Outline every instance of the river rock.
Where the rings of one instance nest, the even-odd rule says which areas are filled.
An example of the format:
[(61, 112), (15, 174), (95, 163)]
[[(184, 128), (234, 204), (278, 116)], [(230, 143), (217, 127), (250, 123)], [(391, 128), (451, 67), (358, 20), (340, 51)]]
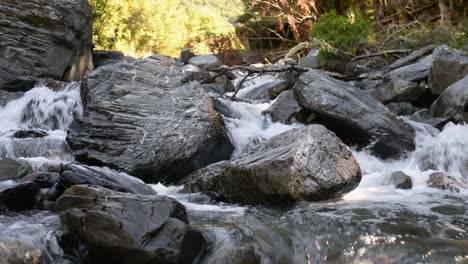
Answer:
[(209, 70), (216, 68), (222, 65), (221, 61), (215, 56), (213, 55), (204, 55), (200, 56), (197, 56), (193, 57), (188, 60), (188, 63), (204, 69)]
[(393, 102), (385, 105), (390, 110), (397, 115), (410, 115), (414, 113), (415, 112), (415, 108), (411, 103), (407, 102)]
[[(116, 192), (99, 187), (83, 185), (76, 185), (67, 190), (57, 201), (56, 210), (60, 215), (63, 228), (68, 236), (75, 237), (87, 245), (89, 251), (88, 256), (92, 263), (195, 263), (196, 258), (201, 255), (206, 245), (203, 235), (190, 228), (184, 206), (172, 198), (161, 196), (147, 196)], [(197, 244), (187, 245), (195, 240)], [(187, 250), (191, 245), (191, 250)]]
[(436, 95), (440, 95), (450, 86), (467, 75), (468, 73), (468, 56), (460, 51), (451, 48), (445, 45), (435, 48), (433, 55), (435, 57), (430, 70), (430, 75), (429, 79), (432, 93)]
[(58, 182), (58, 188), (63, 191), (75, 185), (86, 184), (101, 186), (111, 190), (136, 194), (147, 195), (153, 195), (157, 194), (154, 190), (139, 179), (123, 173), (119, 173), (111, 169), (89, 166), (84, 166), (72, 164), (65, 165), (64, 171), (60, 175)]
[(422, 86), (417, 83), (398, 79), (393, 81), (387, 82), (380, 85), (373, 91), (372, 90), (372, 95), (378, 100), (383, 103), (396, 102), (416, 102), (425, 94), (426, 88)]
[(377, 155), (383, 158), (397, 158), (403, 155), (408, 151), (414, 150), (415, 147), (414, 142), (415, 133), (413, 128), (403, 120), (391, 112), (383, 105), (367, 93), (347, 83), (332, 78), (317, 70), (311, 70), (303, 74), (294, 88), (295, 95), (303, 109), (315, 113), (321, 122), (346, 142), (363, 146), (369, 145), (369, 148)]
[(4, 90), (0, 90), (0, 107), (5, 107), (7, 104), (9, 102), (16, 99), (20, 98), (23, 94), (24, 93), (18, 92), (9, 92)]
[(443, 190), (447, 190), (451, 192), (455, 192), (458, 193), (463, 189), (468, 189), (468, 182), (462, 179), (454, 177), (446, 173), (442, 172), (435, 172), (437, 173), (433, 173), (429, 176), (429, 180), (426, 183), (428, 187), (435, 188)]
[(430, 125), (440, 130), (442, 130), (444, 126), (448, 123), (455, 120), (449, 117), (434, 117), (431, 113), (429, 109), (421, 109), (409, 117), (410, 120)]
[(176, 182), (191, 172), (217, 161), (230, 158), (233, 148), (225, 132), (222, 116), (214, 110), (212, 99), (208, 96), (204, 89), (195, 82), (187, 82), (182, 69), (175, 61), (167, 58), (137, 60), (132, 63), (122, 63), (103, 66), (95, 70), (88, 80), (88, 96), (86, 100), (86, 108), (82, 119), (71, 125), (67, 140), (78, 161), (93, 165), (106, 166), (129, 174), (150, 182)]
[(458, 81), (453, 84), (442, 93), (439, 98), (435, 101), (431, 107), (431, 113), (436, 117), (446, 117), (451, 118), (455, 121), (459, 122), (464, 121), (468, 121), (468, 117), (467, 113), (468, 111), (468, 73), (464, 78)]
[(49, 134), (45, 131), (41, 130), (18, 130), (20, 131), (16, 131), (13, 135), (14, 138), (39, 138), (47, 136)]
[(39, 191), (39, 187), (36, 183), (32, 182), (24, 182), (4, 187), (0, 189), (0, 211), (6, 210), (15, 211), (20, 211), (24, 210), (31, 209), (35, 206), (36, 200), (36, 195)]
[(28, 162), (22, 160), (18, 160), (9, 158), (2, 158), (4, 159), (0, 159), (0, 183), (1, 181), (12, 180), (16, 180), (21, 178), (33, 172), (33, 170), (31, 166)]
[(96, 51), (96, 50), (92, 52), (93, 63), (95, 68), (97, 68), (104, 65), (117, 63), (125, 60), (125, 56), (122, 52), (118, 51)]
[(294, 92), (292, 90), (288, 90), (281, 93), (270, 107), (261, 114), (266, 115), (270, 115), (272, 122), (290, 123), (291, 120), (301, 109), (297, 101), (294, 96)]
[(0, 90), (17, 91), (24, 91), (32, 88), (34, 83), (41, 77), (48, 77), (63, 80), (80, 80), (92, 70), (92, 58), (91, 54), (92, 44), (92, 31), (91, 10), (90, 6), (86, 0), (53, 0), (49, 1), (37, 0), (25, 0), (20, 3), (15, 0), (3, 0), (0, 9), (0, 58)]
[(300, 60), (299, 66), (303, 67), (316, 69), (320, 68), (320, 64), (319, 55), (320, 50), (318, 49), (312, 49), (305, 57)]
[(418, 82), (427, 80), (429, 76), (429, 72), (434, 59), (433, 55), (429, 55), (418, 62), (395, 69), (387, 73), (384, 77), (384, 81), (393, 82), (397, 80), (401, 80), (409, 82)]
[(411, 189), (412, 187), (413, 186), (411, 177), (407, 175), (403, 172), (402, 171), (398, 171), (390, 174), (385, 181), (387, 182), (385, 183), (395, 186), (395, 188), (400, 189)]
[(185, 64), (189, 62), (190, 59), (196, 56), (190, 49), (186, 48), (185, 48), (181, 50), (180, 57), (180, 61)]
[(52, 187), (58, 182), (60, 174), (55, 172), (35, 172), (37, 173), (33, 173), (29, 174), (22, 179), (24, 181), (31, 181), (35, 183), (41, 188), (50, 188)]
[(219, 193), (226, 201), (247, 204), (267, 204), (276, 205), (305, 200), (310, 201), (318, 201), (338, 197), (345, 193), (350, 191), (358, 185), (361, 179), (361, 173), (359, 165), (348, 147), (341, 142), (334, 134), (321, 125), (311, 125), (303, 128), (291, 130), (276, 136), (257, 145), (226, 163), (220, 163), (214, 164), (197, 173), (199, 177), (188, 183), (187, 190)]

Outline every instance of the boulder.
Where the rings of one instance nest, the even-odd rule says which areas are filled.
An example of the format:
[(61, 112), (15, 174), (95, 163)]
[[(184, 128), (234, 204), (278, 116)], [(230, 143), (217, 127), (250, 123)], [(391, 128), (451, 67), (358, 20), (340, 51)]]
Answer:
[(132, 63), (122, 63), (102, 66), (92, 73), (88, 81), (88, 96), (85, 101), (86, 107), (82, 119), (72, 124), (67, 140), (78, 161), (91, 165), (106, 166), (129, 174), (150, 182), (176, 182), (191, 172), (217, 161), (230, 158), (233, 148), (225, 132), (222, 116), (215, 111), (212, 100), (197, 82), (188, 82), (182, 68), (173, 60), (162, 57), (157, 59), (136, 60)]
[(35, 172), (37, 173), (33, 173), (29, 174), (22, 179), (24, 181), (31, 181), (35, 183), (41, 188), (50, 188), (52, 187), (58, 182), (60, 174), (55, 172)]
[(299, 66), (303, 67), (316, 69), (320, 68), (320, 64), (319, 55), (320, 50), (318, 49), (313, 49), (303, 58), (300, 61)]
[(396, 102), (415, 102), (419, 100), (426, 92), (426, 87), (422, 86), (417, 83), (398, 79), (390, 82), (385, 82), (380, 85), (373, 91), (371, 93), (376, 99), (383, 103)]
[(186, 48), (183, 48), (180, 54), (180, 61), (185, 64), (189, 62), (190, 59), (196, 56), (190, 49)]
[(468, 121), (467, 117), (466, 112), (468, 112), (468, 73), (464, 78), (458, 81), (453, 84), (443, 92), (437, 100), (432, 104), (431, 108), (431, 112), (433, 116), (438, 117), (444, 117), (451, 118), (455, 121), (459, 122), (464, 121)]
[(31, 209), (35, 206), (36, 202), (36, 195), (39, 191), (39, 187), (36, 183), (32, 182), (24, 182), (0, 188), (0, 211), (6, 210), (13, 211), (20, 211), (24, 210)]
[(430, 125), (440, 130), (442, 130), (445, 125), (450, 122), (454, 120), (453, 119), (449, 117), (434, 117), (428, 109), (421, 109), (409, 117), (409, 119), (413, 121)]
[(209, 70), (216, 68), (222, 65), (221, 61), (215, 56), (213, 55), (201, 55), (203, 56), (198, 56), (190, 58), (188, 61), (188, 63), (204, 69)]
[(58, 188), (63, 191), (75, 185), (85, 184), (101, 186), (111, 190), (122, 192), (145, 195), (154, 195), (157, 193), (154, 190), (139, 179), (128, 175), (124, 173), (119, 173), (113, 170), (106, 168), (87, 166), (83, 166), (72, 164), (65, 165), (65, 167), (58, 180)]
[(273, 122), (290, 123), (291, 120), (301, 109), (297, 101), (294, 96), (294, 92), (292, 90), (288, 90), (281, 93), (270, 107), (261, 114), (270, 116)]
[(398, 158), (415, 148), (414, 141), (415, 133), (413, 128), (403, 120), (391, 112), (383, 105), (367, 93), (347, 83), (332, 78), (317, 70), (310, 70), (300, 77), (294, 88), (296, 98), (303, 109), (315, 113), (318, 117), (319, 121), (333, 131), (346, 142), (360, 146), (368, 146), (378, 156), (384, 158)]
[[(63, 229), (67, 236), (73, 237), (82, 242), (88, 247), (88, 259), (93, 263), (193, 263), (203, 252), (206, 246), (206, 241), (200, 233), (190, 228), (184, 206), (172, 198), (161, 196), (147, 196), (116, 192), (104, 188), (84, 185), (76, 185), (66, 191), (58, 200), (56, 206), (56, 211), (60, 213), (60, 217)], [(195, 241), (198, 244), (186, 245)]]
[(409, 82), (418, 82), (427, 80), (429, 76), (429, 72), (431, 67), (431, 63), (433, 62), (434, 58), (431, 54), (418, 62), (395, 69), (389, 72), (384, 76), (384, 80), (388, 82), (392, 82), (397, 80), (401, 80)]
[(93, 63), (95, 68), (97, 68), (104, 65), (117, 63), (125, 60), (125, 56), (122, 52), (118, 51), (98, 51), (94, 50), (92, 53)]
[(292, 203), (298, 201), (318, 201), (338, 197), (356, 188), (362, 178), (360, 168), (350, 149), (340, 141), (338, 137), (321, 125), (311, 125), (300, 129), (294, 129), (275, 136), (257, 145), (226, 163), (213, 164), (199, 172), (197, 177), (187, 184), (186, 190), (218, 193), (225, 201), (248, 204), (265, 204), (274, 205)]
[(432, 173), (429, 177), (428, 181), (426, 182), (427, 186), (431, 188), (435, 188), (443, 190), (447, 190), (451, 192), (455, 192), (458, 193), (462, 190), (464, 189), (468, 189), (468, 182), (462, 178), (457, 178), (450, 175), (444, 172), (435, 172), (437, 173)]
[(411, 177), (407, 175), (403, 172), (402, 171), (398, 171), (390, 174), (385, 181), (387, 185), (388, 184), (393, 185), (395, 188), (400, 189), (411, 189), (412, 187), (413, 186)]
[(23, 0), (20, 5), (17, 0), (3, 0), (0, 10), (0, 59), (0, 90), (17, 91), (25, 91), (32, 88), (34, 83), (41, 77), (49, 77), (53, 79), (68, 80), (80, 80), (92, 70), (92, 58), (91, 54), (92, 44), (92, 31), (91, 8), (86, 0), (53, 0), (49, 1), (37, 0)]
[(407, 102), (394, 102), (392, 103), (386, 104), (386, 107), (391, 111), (397, 115), (410, 115), (414, 113), (415, 109), (413, 105), (411, 103)]
[(436, 95), (440, 95), (450, 86), (467, 75), (468, 75), (468, 56), (460, 51), (451, 48), (445, 45), (435, 48), (433, 55), (435, 57), (430, 70), (429, 80), (432, 93)]
[(21, 139), (28, 138), (39, 138), (47, 136), (49, 134), (45, 131), (41, 130), (19, 130), (15, 132), (12, 137), (17, 138), (23, 138)]
[(19, 160), (8, 158), (2, 158), (4, 159), (0, 159), (0, 183), (1, 181), (12, 180), (17, 180), (33, 172), (31, 165), (27, 162), (23, 160)]

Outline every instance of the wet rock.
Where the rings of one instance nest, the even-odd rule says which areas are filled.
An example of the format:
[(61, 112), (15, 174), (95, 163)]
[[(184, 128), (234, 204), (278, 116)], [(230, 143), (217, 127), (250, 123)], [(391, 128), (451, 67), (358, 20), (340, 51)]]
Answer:
[[(184, 207), (174, 199), (162, 196), (145, 196), (116, 192), (99, 187), (77, 185), (67, 190), (57, 201), (56, 211), (60, 213), (63, 228), (68, 236), (74, 237), (86, 244), (89, 250), (89, 259), (94, 263), (181, 263), (182, 259), (187, 263), (193, 263), (197, 257), (201, 255), (200, 251), (204, 249), (205, 241), (199, 237), (196, 230), (190, 229)], [(199, 243), (191, 248), (189, 253), (186, 243), (195, 240)]]
[(334, 134), (321, 125), (311, 125), (300, 129), (295, 129), (276, 136), (257, 145), (226, 163), (218, 163), (204, 169), (198, 173), (200, 177), (187, 184), (186, 190), (212, 191), (220, 194), (226, 201), (249, 204), (265, 204), (276, 205), (305, 200), (312, 201), (324, 200), (339, 196), (354, 189), (360, 181), (361, 175), (359, 165), (348, 147), (341, 142)]
[(452, 118), (455, 122), (468, 121), (466, 113), (468, 112), (468, 73), (464, 78), (456, 82), (446, 89), (440, 96), (433, 104), (430, 109), (433, 116), (438, 117), (443, 117)]
[(396, 102), (392, 103), (386, 104), (386, 107), (391, 111), (397, 115), (410, 115), (414, 113), (415, 109), (411, 103), (407, 102), (401, 102), (397, 103)]
[(294, 96), (294, 92), (292, 90), (288, 90), (283, 92), (279, 95), (274, 103), (266, 110), (261, 114), (270, 116), (273, 122), (290, 123), (291, 120), (301, 109), (297, 101)]
[(188, 63), (190, 59), (196, 56), (190, 49), (186, 48), (183, 48), (180, 54), (180, 61), (185, 64), (186, 63)]
[(106, 168), (68, 164), (60, 175), (58, 183), (58, 188), (63, 191), (75, 185), (86, 184), (101, 186), (111, 190), (136, 194), (149, 195), (155, 195), (157, 192), (137, 178)]
[(428, 79), (431, 66), (431, 64), (435, 58), (431, 55), (426, 57), (420, 61), (416, 63), (404, 66), (393, 70), (389, 72), (385, 76), (385, 81), (389, 82), (393, 82), (399, 80), (410, 82), (418, 82), (423, 81)]
[(264, 75), (245, 82), (243, 86), (244, 88), (239, 91), (237, 95), (238, 98), (252, 100), (269, 99), (273, 99), (279, 94), (284, 91), (288, 89), (290, 83), (285, 79), (278, 76)]
[(32, 182), (24, 182), (4, 187), (0, 189), (0, 211), (8, 210), (11, 211), (20, 211), (24, 210), (31, 209), (35, 206), (36, 200), (36, 195), (39, 191), (39, 187), (36, 183)]
[(125, 56), (122, 52), (118, 51), (96, 51), (96, 50), (92, 52), (93, 63), (95, 68), (97, 68), (104, 65), (110, 64), (114, 64), (125, 60)]
[(397, 158), (402, 156), (408, 151), (414, 150), (414, 138), (415, 134), (413, 128), (403, 120), (392, 113), (386, 107), (376, 100), (370, 95), (347, 83), (332, 78), (317, 70), (309, 70), (309, 72), (303, 74), (294, 88), (295, 95), (302, 108), (317, 115), (321, 123), (334, 132), (342, 139), (350, 144), (356, 144), (360, 146), (368, 146), (378, 156), (384, 158)]
[(53, 186), (58, 182), (60, 174), (59, 173), (49, 172), (38, 172), (36, 173), (31, 173), (24, 177), (23, 181), (31, 181), (35, 183), (41, 188), (49, 188)]
[(417, 83), (398, 79), (393, 81), (384, 83), (380, 85), (373, 91), (372, 90), (372, 95), (378, 100), (383, 103), (396, 102), (413, 102), (417, 101), (425, 94), (426, 88), (422, 86)]
[(221, 61), (215, 56), (213, 55), (201, 55), (203, 56), (198, 56), (190, 58), (188, 61), (188, 63), (207, 70), (213, 69), (218, 67), (222, 65)]
[(16, 131), (13, 135), (14, 138), (39, 138), (44, 137), (48, 135), (46, 131), (38, 130), (19, 130), (21, 131)]
[(1, 181), (12, 180), (16, 180), (21, 178), (27, 175), (33, 171), (33, 170), (30, 164), (25, 161), (8, 158), (2, 158), (4, 159), (0, 159), (0, 183)]
[(460, 51), (451, 48), (445, 45), (435, 48), (433, 55), (434, 59), (431, 67), (429, 79), (432, 93), (436, 95), (440, 95), (450, 86), (467, 75), (468, 75), (468, 56)]
[(412, 187), (413, 186), (411, 177), (407, 175), (401, 171), (397, 171), (390, 174), (386, 180), (386, 183), (395, 186), (395, 188), (400, 189), (411, 189)]
[[(91, 165), (106, 166), (129, 174), (150, 182), (176, 182), (191, 172), (217, 161), (230, 158), (233, 148), (225, 132), (223, 119), (214, 109), (212, 100), (201, 86), (194, 82), (187, 83), (183, 68), (179, 67), (175, 61), (167, 58), (138, 60), (133, 63), (123, 63), (103, 66), (94, 71), (88, 81), (89, 88), (85, 111), (82, 119), (73, 124), (68, 135), (67, 140), (78, 161)], [(127, 91), (122, 94), (115, 93), (115, 89)]]
[(313, 49), (303, 58), (301, 60), (299, 64), (299, 66), (303, 67), (316, 69), (320, 68), (319, 51), (321, 51), (317, 49)]
[(429, 180), (426, 182), (427, 186), (431, 188), (435, 188), (443, 190), (447, 190), (451, 192), (455, 192), (458, 193), (463, 189), (468, 189), (468, 182), (460, 178), (457, 178), (443, 172), (437, 172), (435, 173), (434, 173), (429, 176)]
[(5, 90), (0, 90), (0, 107), (5, 107), (7, 103), (13, 100), (20, 98), (22, 95), (22, 93), (18, 92), (19, 93), (4, 91)]
[(91, 10), (90, 6), (86, 0), (54, 0), (50, 1), (30, 0), (21, 1), (20, 6), (16, 0), (3, 0), (0, 15), (3, 19), (0, 22), (0, 38), (2, 42), (0, 46), (0, 90), (17, 91), (25, 91), (32, 88), (34, 83), (41, 77), (48, 77), (59, 80), (80, 80), (92, 70), (91, 50), (92, 46), (92, 31)]
[(183, 66), (182, 65), (182, 70), (186, 77), (188, 81), (202, 81), (210, 77), (210, 75), (208, 71), (204, 69), (191, 64), (187, 64)]
[(220, 162), (212, 164), (193, 173), (188, 176), (178, 184), (184, 184), (183, 192), (201, 192), (207, 194), (211, 199), (218, 200), (223, 200), (222, 194), (218, 191), (222, 190), (219, 184), (219, 177), (221, 177), (222, 171), (225, 166), (228, 165), (228, 161), (220, 161)]
[(440, 130), (442, 130), (445, 125), (449, 122), (453, 121), (453, 119), (449, 117), (434, 117), (430, 112), (428, 109), (423, 109), (416, 112), (412, 115), (409, 118), (414, 121), (431, 125), (431, 126), (436, 128)]

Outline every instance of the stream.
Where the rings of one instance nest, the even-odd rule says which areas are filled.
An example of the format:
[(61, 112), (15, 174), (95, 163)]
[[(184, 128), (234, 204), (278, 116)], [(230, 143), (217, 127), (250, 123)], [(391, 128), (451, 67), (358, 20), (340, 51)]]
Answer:
[[(409, 122), (416, 130), (416, 149), (404, 159), (383, 161), (364, 150), (352, 150), (360, 164), (363, 175), (362, 181), (357, 188), (340, 199), (312, 203), (303, 201), (290, 208), (273, 208), (258, 206), (242, 206), (212, 202), (206, 195), (179, 193), (183, 186), (151, 185), (160, 194), (171, 196), (186, 206), (191, 225), (206, 231), (216, 241), (201, 263), (249, 263), (254, 259), (261, 263), (468, 263), (468, 191), (450, 192), (427, 187), (426, 183), (431, 173), (438, 171), (448, 172), (454, 177), (468, 176), (468, 125), (447, 124), (442, 131), (420, 123)], [(0, 108), (0, 158), (19, 158), (31, 163), (37, 172), (62, 163), (74, 162), (74, 158), (65, 141), (68, 128), (75, 118), (79, 118), (83, 110), (80, 97), (80, 84), (73, 83), (58, 91), (54, 91), (44, 86), (39, 86), (27, 92), (19, 99), (9, 102), (4, 108)], [(225, 119), (230, 138), (235, 148), (234, 156), (253, 145), (286, 131), (303, 126), (299, 124), (287, 125), (273, 122), (262, 114), (274, 101), (260, 100), (251, 102), (232, 102), (221, 98), (234, 115)], [(45, 239), (51, 261), (61, 262), (61, 249), (57, 247), (53, 231), (57, 224), (57, 216), (31, 211), (27, 217), (15, 214), (0, 216), (0, 234), (33, 243)], [(394, 171), (401, 171), (410, 176), (414, 187), (409, 190), (397, 189), (386, 182), (386, 177)], [(45, 136), (33, 138), (14, 138), (16, 131), (41, 130)], [(253, 89), (269, 79), (258, 79), (243, 90)], [(0, 181), (0, 190), (9, 183)], [(431, 169), (426, 168), (427, 163), (431, 164)]]

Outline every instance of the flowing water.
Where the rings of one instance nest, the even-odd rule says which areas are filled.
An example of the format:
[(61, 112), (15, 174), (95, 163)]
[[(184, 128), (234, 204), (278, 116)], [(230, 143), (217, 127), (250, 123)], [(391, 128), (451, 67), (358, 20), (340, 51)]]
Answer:
[[(203, 194), (183, 194), (178, 192), (182, 187), (178, 186), (168, 187), (158, 184), (153, 186), (159, 193), (174, 197), (186, 206), (192, 225), (205, 231), (216, 241), (210, 249), (203, 263), (468, 263), (468, 190), (455, 193), (426, 187), (426, 182), (433, 171), (445, 171), (458, 178), (468, 177), (468, 125), (448, 124), (442, 132), (419, 123), (410, 122), (417, 131), (416, 150), (401, 160), (383, 161), (364, 151), (354, 151), (363, 172), (362, 181), (357, 188), (340, 199), (314, 203), (302, 202), (291, 208), (272, 208), (256, 206), (241, 206), (213, 202)], [(65, 142), (66, 130), (73, 120), (81, 115), (82, 109), (80, 98), (79, 84), (72, 84), (59, 91), (54, 91), (42, 86), (32, 89), (21, 98), (11, 102), (0, 110), (0, 157), (24, 158), (40, 170), (45, 164), (72, 162), (73, 158)], [(274, 123), (262, 113), (273, 101), (233, 102), (225, 100), (234, 115), (226, 120), (229, 135), (235, 147), (234, 156), (255, 144), (288, 130), (303, 126)], [(51, 234), (57, 219), (49, 215), (20, 216), (0, 216), (0, 236), (18, 233), (17, 238), (32, 244), (38, 243), (48, 251), (51, 258), (58, 262), (60, 253)], [(386, 183), (387, 174), (401, 170), (412, 178), (413, 186), (412, 190), (400, 190)], [(15, 138), (15, 131), (40, 130), (46, 136), (31, 138)], [(253, 85), (264, 88), (260, 83), (266, 81), (261, 79), (246, 88), (253, 92)], [(24, 226), (31, 226), (31, 231), (18, 232)], [(37, 236), (31, 237), (30, 232), (37, 232)], [(36, 220), (36, 216), (46, 220)]]

